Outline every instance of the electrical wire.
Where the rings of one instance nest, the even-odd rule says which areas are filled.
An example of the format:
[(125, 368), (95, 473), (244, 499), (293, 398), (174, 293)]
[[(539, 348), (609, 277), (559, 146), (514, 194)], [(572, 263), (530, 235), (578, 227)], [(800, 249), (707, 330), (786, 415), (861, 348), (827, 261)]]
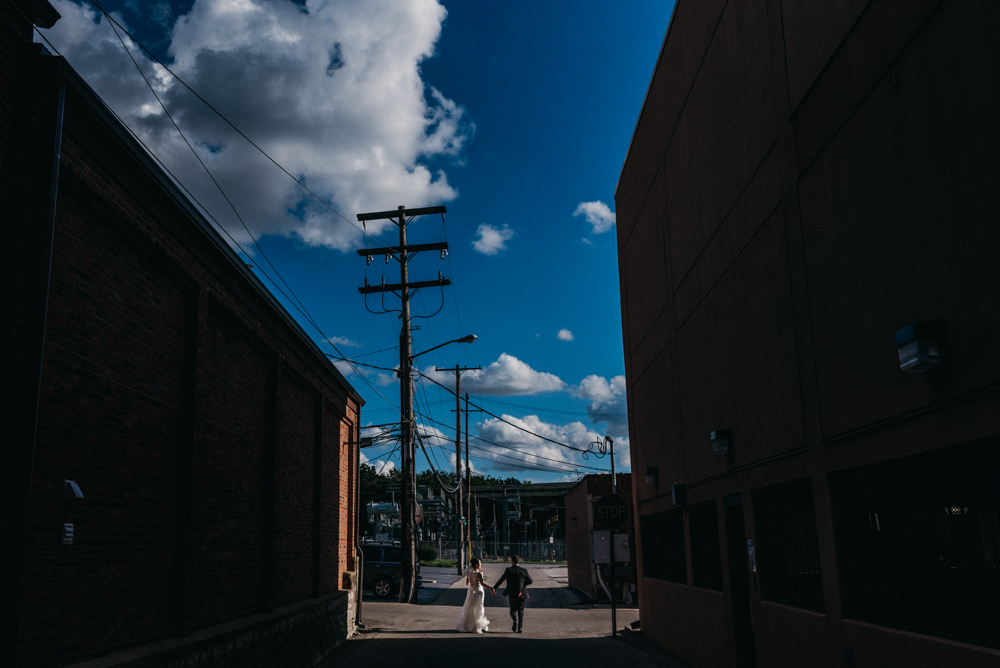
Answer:
[[(587, 449), (581, 448), (552, 439), (527, 429), (491, 412), (475, 403), (470, 401), (469, 403), (477, 409), (485, 413), (491, 417), (541, 440), (582, 453), (590, 452)], [(455, 393), (441, 383), (417, 370), (416, 373), (427, 379), (454, 395)]]
[[(388, 403), (392, 404), (355, 366), (361, 366), (386, 371), (395, 371), (395, 369), (364, 364), (346, 357), (322, 330), (301, 301), (261, 247), (234, 203), (212, 172), (200, 157), (191, 143), (151, 84), (122, 37), (123, 33), (142, 51), (169, 74), (182, 86), (256, 150), (299, 186), (324, 208), (362, 232), (367, 240), (367, 227), (360, 227), (337, 210), (292, 174), (266, 152), (237, 126), (160, 60), (141, 42), (113, 17), (95, 0), (91, 0), (91, 4), (97, 9), (108, 22), (119, 42), (168, 119), (239, 222), (260, 255), (285, 287), (284, 289), (270, 277), (269, 272), (262, 272), (286, 300), (293, 305), (306, 320), (338, 354), (327, 356), (347, 363), (367, 385)], [(586, 456), (588, 451), (541, 435), (514, 423), (473, 403), (477, 408), (493, 418), (517, 429), (535, 438), (582, 453)], [(248, 257), (252, 257), (215, 218), (208, 214), (213, 223)], [(488, 443), (496, 447), (502, 447), (526, 456), (544, 459), (546, 458), (488, 441), (477, 436), (478, 440)], [(129, 128), (129, 132), (169, 174), (169, 172), (151, 149), (139, 140), (138, 135)], [(443, 285), (441, 291), (442, 300), (436, 311), (428, 315), (410, 316), (414, 318), (431, 318), (442, 310), (444, 300)], [(457, 299), (453, 292), (456, 316), (461, 329), (461, 319)], [(180, 180), (174, 177), (174, 181), (179, 184), (193, 201), (197, 202), (188, 189), (181, 184)], [(419, 375), (428, 379), (447, 390), (444, 386), (417, 370)], [(414, 430), (420, 440), (421, 447), (427, 457), (427, 452), (420, 434)], [(42, 34), (41, 36), (55, 53), (59, 52)], [(449, 273), (453, 273), (454, 267), (448, 255)], [(500, 453), (490, 452), (495, 456), (511, 457)], [(428, 461), (437, 476), (437, 472), (428, 456)], [(124, 126), (128, 127), (121, 118), (114, 114)], [(446, 231), (446, 226), (442, 220), (442, 231)], [(208, 208), (198, 205), (207, 214)], [(396, 312), (393, 310), (386, 310), (383, 312)], [(389, 454), (395, 452), (395, 447)]]
[(461, 489), (461, 484), (459, 483), (453, 486), (446, 483), (441, 478), (439, 473), (433, 465), (427, 453), (422, 437), (417, 431), (416, 434), (417, 440), (434, 474), (440, 485), (447, 493), (452, 494)]
[(491, 398), (489, 403), (493, 403), (534, 412), (567, 415), (612, 418), (623, 419), (627, 417), (627, 413), (602, 413), (586, 411), (572, 411), (531, 406), (512, 402), (507, 402), (497, 399)]
[[(581, 468), (604, 472), (602, 468), (579, 464), (575, 465), (561, 460), (551, 458), (517, 449), (511, 446), (491, 441), (480, 436), (469, 434), (469, 438), (477, 440), (495, 447), (511, 451), (529, 457), (553, 462), (564, 466), (563, 472), (577, 471)], [(447, 425), (424, 414), (418, 415), (423, 421), (437, 424), (443, 426)], [(482, 451), (489, 452), (496, 456), (502, 456), (513, 459), (511, 455), (506, 455), (482, 448), (477, 448)], [(525, 463), (525, 468), (529, 468)]]
[(112, 16), (106, 12), (97, 0), (89, 1), (105, 18), (111, 24), (117, 35), (119, 29), (140, 49), (154, 62), (161, 67), (227, 125), (232, 129), (249, 144), (312, 197), (315, 201), (341, 219), (362, 232), (367, 236), (366, 230), (360, 227), (356, 223), (336, 209), (308, 187), (305, 183), (293, 175), (265, 151), (228, 118), (174, 72)]
[[(288, 289), (288, 293), (265, 271), (261, 272), (275, 288), (337, 352), (343, 354), (329, 338), (308, 311), (260, 246), (224, 189), (204, 163), (151, 84), (119, 33), (119, 29), (139, 48), (174, 77), (178, 82), (257, 150), (326, 208), (362, 232), (367, 238), (367, 233), (327, 203), (292, 175), (220, 112), (152, 54), (145, 46), (101, 7), (95, 0), (91, 2), (107, 21), (119, 42), (168, 119), (239, 221), (256, 248), (283, 285)], [(228, 231), (169, 169), (150, 147), (146, 145), (121, 117), (106, 105), (108, 110), (146, 151), (213, 223), (246, 257), (253, 257)], [(392, 404), (363, 374), (354, 369), (357, 374), (379, 397)], [(36, 34), (59, 56), (59, 51), (41, 31), (36, 29)], [(350, 365), (351, 361), (344, 356), (343, 360)]]

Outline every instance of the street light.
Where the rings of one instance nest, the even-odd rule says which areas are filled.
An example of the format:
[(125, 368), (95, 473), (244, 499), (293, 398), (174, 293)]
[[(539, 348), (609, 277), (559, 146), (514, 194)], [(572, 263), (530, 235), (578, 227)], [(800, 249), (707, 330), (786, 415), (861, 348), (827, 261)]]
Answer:
[(440, 344), (421, 352), (412, 355), (408, 358), (412, 365), (412, 360), (419, 356), (453, 343), (473, 343), (478, 339), (477, 335), (471, 334), (463, 337)]
[(416, 524), (415, 510), (416, 506), (415, 455), (413, 434), (414, 416), (412, 394), (412, 372), (413, 360), (417, 357), (452, 343), (472, 343), (477, 340), (477, 335), (469, 335), (443, 343), (418, 353), (410, 354), (409, 328), (404, 325), (400, 336), (401, 380), (401, 441), (403, 492), (401, 501), (402, 527), (402, 569), (403, 601), (409, 603), (417, 603), (415, 580), (416, 544), (415, 538)]

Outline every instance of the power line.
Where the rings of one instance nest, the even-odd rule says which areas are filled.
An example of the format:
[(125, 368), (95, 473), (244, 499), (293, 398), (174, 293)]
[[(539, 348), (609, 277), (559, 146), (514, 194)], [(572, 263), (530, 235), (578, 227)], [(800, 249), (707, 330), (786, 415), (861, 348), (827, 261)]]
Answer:
[(104, 10), (100, 3), (95, 0), (90, 0), (91, 4), (100, 12), (113, 28), (116, 26), (123, 33), (154, 62), (161, 67), (219, 118), (254, 148), (307, 193), (318, 203), (335, 215), (362, 232), (367, 236), (366, 230), (358, 226), (349, 218), (344, 215), (327, 202), (273, 158), (237, 126), (173, 71), (113, 17)]
[[(97, 3), (90, 1), (107, 21), (119, 42), (166, 116), (229, 206), (254, 245), (278, 279), (288, 290), (289, 295), (267, 271), (260, 272), (288, 301), (334, 350), (342, 354), (321, 328), (260, 246), (232, 201), (201, 159), (160, 98), (126, 45), (118, 31), (128, 36), (130, 40), (253, 147), (324, 207), (359, 230), (367, 237), (365, 228), (360, 228), (321, 198), (275, 160), (216, 108), (165, 65), (141, 42)], [(144, 143), (136, 132), (108, 105), (109, 111), (185, 193), (214, 224), (247, 258), (252, 257), (246, 250), (192, 193), (177, 176), (173, 174), (152, 148)], [(377, 395), (388, 403), (392, 403), (365, 376), (354, 369), (363, 382)], [(58, 50), (43, 33), (36, 31), (54, 53), (59, 54)], [(352, 364), (345, 356), (342, 361)]]
[(399, 246), (363, 249), (357, 252), (370, 262), (374, 255), (384, 255), (387, 261), (391, 257), (397, 260), (400, 270), (399, 284), (386, 284), (384, 277), (380, 286), (371, 286), (366, 282), (359, 290), (364, 296), (368, 310), (367, 294), (393, 292), (401, 300), (400, 362), (401, 450), (403, 489), (401, 509), (402, 535), (402, 574), (405, 603), (417, 603), (414, 565), (416, 558), (416, 507), (414, 433), (415, 422), (412, 391), (412, 363), (415, 356), (411, 351), (411, 317), (409, 304), (411, 292), (427, 287), (447, 285), (451, 282), (439, 275), (438, 280), (424, 281), (410, 281), (408, 273), (408, 261), (411, 254), (435, 250), (443, 252), (447, 249), (447, 243), (407, 245), (406, 231), (408, 223), (418, 216), (430, 214), (444, 214), (447, 210), (442, 206), (408, 209), (400, 205), (397, 210), (357, 214), (360, 222), (388, 219), (397, 226), (399, 234)]
[[(532, 431), (522, 426), (515, 424), (504, 418), (497, 415), (477, 404), (473, 403), (473, 406), (490, 416), (504, 423), (539, 439), (573, 450), (583, 453), (587, 453), (587, 450), (555, 440)], [(439, 382), (427, 375), (417, 371), (418, 374), (434, 383), (446, 391), (451, 392), (451, 390)]]
[(627, 413), (613, 413), (582, 411), (573, 411), (531, 406), (512, 402), (508, 402), (490, 398), (489, 402), (535, 412), (578, 416), (595, 417), (616, 418), (623, 419), (627, 417)]

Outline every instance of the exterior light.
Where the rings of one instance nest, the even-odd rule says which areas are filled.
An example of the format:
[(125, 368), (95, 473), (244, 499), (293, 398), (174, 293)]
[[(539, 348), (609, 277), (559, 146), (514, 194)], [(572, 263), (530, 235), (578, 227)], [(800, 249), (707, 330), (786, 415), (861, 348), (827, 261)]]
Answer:
[(713, 455), (724, 456), (729, 454), (731, 438), (730, 430), (725, 429), (715, 430), (710, 432), (710, 438)]
[(671, 498), (671, 502), (675, 505), (681, 506), (686, 505), (687, 501), (686, 494), (686, 486), (680, 483), (674, 482), (670, 490)]
[(645, 467), (645, 482), (650, 485), (654, 485), (654, 486), (658, 484), (658, 467)]
[(419, 356), (453, 343), (473, 343), (478, 339), (477, 335), (471, 334), (457, 339), (451, 340), (428, 349), (409, 356), (410, 361)]
[(902, 328), (895, 333), (895, 341), (897, 349), (900, 370), (909, 373), (926, 373), (940, 364), (942, 360), (941, 351), (944, 330), (943, 321), (934, 320), (912, 324)]

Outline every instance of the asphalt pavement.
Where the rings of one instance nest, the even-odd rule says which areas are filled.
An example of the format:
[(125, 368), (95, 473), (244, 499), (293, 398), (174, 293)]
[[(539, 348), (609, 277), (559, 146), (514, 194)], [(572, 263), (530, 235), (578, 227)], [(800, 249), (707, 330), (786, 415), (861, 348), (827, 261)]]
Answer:
[[(692, 668), (653, 645), (633, 624), (640, 618), (636, 606), (617, 606), (613, 628), (611, 606), (593, 603), (587, 596), (568, 586), (566, 567), (525, 564), (533, 580), (525, 610), (523, 633), (512, 632), (506, 597), (486, 593), (486, 614), (491, 623), (489, 631), (483, 634), (458, 633), (454, 627), (466, 594), (464, 579), (453, 569), (421, 568), (424, 584), (419, 591), (418, 605), (379, 600), (366, 596), (362, 604), (361, 623), (357, 632), (322, 664), (321, 668), (349, 666), (408, 668), (462, 666), (516, 668), (520, 666), (544, 666), (548, 668), (627, 665), (631, 668)], [(486, 583), (496, 582), (507, 564), (484, 564)]]

